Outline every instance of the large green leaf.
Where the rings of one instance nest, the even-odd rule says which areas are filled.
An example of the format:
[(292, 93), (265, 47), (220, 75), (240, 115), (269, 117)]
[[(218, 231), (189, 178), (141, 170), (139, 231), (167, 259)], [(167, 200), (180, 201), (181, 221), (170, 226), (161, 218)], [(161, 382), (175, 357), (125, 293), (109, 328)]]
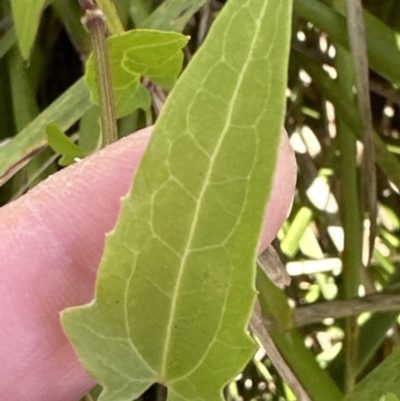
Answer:
[(114, 231), (108, 236), (96, 286), (95, 300), (88, 305), (70, 308), (62, 312), (62, 324), (86, 369), (105, 387), (101, 400), (127, 401), (136, 397), (156, 381), (168, 386), (168, 400), (175, 401), (203, 399), (209, 401), (220, 400), (222, 387), (244, 367), (254, 351), (254, 346), (246, 331), (254, 300), (255, 263), (260, 232), (272, 181), (284, 112), (287, 63), (290, 33), (291, 1), (230, 0), (215, 22), (206, 40), (174, 88), (155, 127), (155, 131), (137, 172), (132, 190), (123, 202), (120, 217)]
[[(181, 48), (188, 40), (185, 36), (175, 33), (169, 33), (153, 31), (140, 31), (132, 42), (137, 44), (138, 39), (143, 40), (144, 48), (139, 50), (133, 60), (125, 59), (130, 60), (126, 69), (122, 68), (120, 58), (130, 54), (135, 49), (131, 47), (127, 54), (118, 53), (119, 46), (128, 46), (124, 41), (129, 40), (131, 33), (121, 35), (121, 41), (114, 39), (117, 43), (116, 50), (117, 56), (114, 60), (114, 72), (116, 84), (122, 85), (117, 92), (117, 105), (121, 116), (126, 114), (138, 107), (150, 108), (150, 97), (148, 93), (140, 83), (140, 73), (149, 76), (155, 82), (171, 86), (181, 68), (182, 59)], [(63, 130), (67, 130), (88, 110), (92, 107), (89, 97), (89, 91), (81, 78), (65, 92), (34, 120), (6, 144), (0, 147), (0, 186), (2, 185), (27, 163), (30, 157), (47, 145), (47, 140), (45, 130), (49, 123), (54, 122)], [(97, 89), (94, 80), (94, 66), (92, 65), (87, 74), (95, 98), (97, 95)], [(153, 34), (153, 40), (160, 40), (151, 49), (150, 40)], [(138, 66), (142, 61), (143, 65)]]
[(11, 0), (12, 9), (16, 32), (21, 52), (26, 60), (29, 56), (31, 47), (32, 47), (39, 25), (41, 12), (45, 3), (45, 0)]
[[(181, 50), (187, 42), (188, 38), (181, 34), (173, 32), (167, 32), (152, 30), (134, 30), (107, 38), (117, 113), (118, 118), (128, 115), (138, 108), (148, 109), (151, 103), (150, 96), (140, 82), (142, 76), (147, 76), (155, 83), (168, 88), (172, 87), (182, 67), (183, 55)], [(98, 103), (97, 86), (93, 59), (92, 55), (88, 60), (85, 77), (92, 94), (92, 101)]]

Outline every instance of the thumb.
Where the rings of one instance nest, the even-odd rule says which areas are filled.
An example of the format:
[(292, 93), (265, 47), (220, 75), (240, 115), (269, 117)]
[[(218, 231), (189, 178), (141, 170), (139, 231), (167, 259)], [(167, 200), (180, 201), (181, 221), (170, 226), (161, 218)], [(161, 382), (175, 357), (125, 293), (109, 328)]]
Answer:
[[(87, 303), (93, 298), (96, 273), (103, 249), (105, 234), (113, 228), (119, 212), (120, 199), (128, 190), (135, 170), (148, 141), (152, 128), (147, 128), (121, 140), (90, 157), (55, 174), (20, 199), (0, 209), (0, 298), (2, 302), (0, 309), (0, 319), (2, 326), (0, 333), (0, 391), (4, 399), (40, 401), (69, 401), (78, 399), (94, 385), (93, 381), (84, 371), (63, 332), (59, 320), (59, 312), (70, 305)], [(274, 237), (285, 217), (293, 194), (295, 171), (294, 157), (285, 137), (281, 145), (274, 189), (267, 214), (268, 223), (264, 228), (263, 247)]]

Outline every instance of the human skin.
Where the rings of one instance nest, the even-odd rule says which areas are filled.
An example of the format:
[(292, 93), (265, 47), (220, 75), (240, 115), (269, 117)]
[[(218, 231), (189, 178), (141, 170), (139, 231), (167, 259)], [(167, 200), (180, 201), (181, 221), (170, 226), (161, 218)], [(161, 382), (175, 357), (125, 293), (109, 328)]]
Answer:
[[(129, 189), (134, 173), (149, 139), (151, 128), (146, 128), (113, 144), (92, 156), (53, 175), (24, 196), (0, 209), (0, 399), (22, 401), (76, 401), (94, 385), (93, 381), (84, 371), (62, 330), (59, 319), (59, 312), (69, 306), (87, 303), (93, 298), (96, 273), (103, 250), (105, 234), (113, 228), (119, 211), (120, 199)], [(293, 195), (296, 172), (294, 157), (287, 139), (284, 135), (281, 143), (273, 191), (266, 215), (260, 249), (265, 248), (274, 237), (285, 218)]]

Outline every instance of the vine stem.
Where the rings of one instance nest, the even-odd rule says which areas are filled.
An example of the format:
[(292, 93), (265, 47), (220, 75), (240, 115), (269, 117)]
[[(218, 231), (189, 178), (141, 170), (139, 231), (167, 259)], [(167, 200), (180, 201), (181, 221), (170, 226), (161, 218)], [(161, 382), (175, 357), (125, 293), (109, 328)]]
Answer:
[(107, 36), (107, 27), (104, 14), (92, 0), (79, 0), (80, 5), (84, 13), (82, 18), (82, 22), (87, 29), (90, 35), (92, 43), (99, 98), (99, 102), (101, 110), (101, 125), (103, 141), (103, 147), (118, 140), (118, 132), (116, 118), (116, 112), (114, 95), (111, 74), (108, 51), (106, 36)]
[(256, 301), (250, 323), (250, 327), (262, 345), (271, 361), (283, 379), (288, 384), (298, 400), (305, 401), (312, 401), (306, 390), (300, 382), (300, 381), (282, 356), (275, 344), (270, 335), (266, 324), (263, 318), (261, 307), (258, 300)]

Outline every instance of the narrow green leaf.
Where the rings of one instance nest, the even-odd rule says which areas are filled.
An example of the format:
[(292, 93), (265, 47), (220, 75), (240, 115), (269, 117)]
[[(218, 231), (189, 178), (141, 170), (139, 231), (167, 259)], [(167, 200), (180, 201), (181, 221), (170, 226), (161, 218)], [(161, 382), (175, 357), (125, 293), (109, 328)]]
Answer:
[(93, 105), (93, 107), (86, 112), (82, 117), (80, 121), (79, 132), (79, 137), (78, 146), (81, 148), (85, 155), (88, 155), (97, 151), (101, 148), (102, 144), (102, 140), (100, 122), (100, 109), (98, 105)]
[(45, 0), (11, 0), (15, 28), (21, 52), (22, 56), (26, 59), (29, 59), (30, 50), (34, 42), (39, 25), (40, 19), (40, 15), (45, 3)]
[[(321, 369), (316, 360), (315, 356), (311, 350), (307, 349), (304, 343), (304, 336), (297, 330), (293, 330), (289, 332), (276, 329), (270, 329), (270, 335), (276, 346), (290, 368), (302, 385), (312, 401), (338, 401), (342, 400), (343, 396), (338, 387), (326, 371)], [(264, 312), (265, 303), (262, 304), (263, 313), (266, 313), (266, 318), (268, 318), (268, 310)]]
[[(399, 35), (377, 18), (368, 12), (364, 10), (364, 16), (366, 27), (366, 36), (368, 57), (370, 68), (377, 73), (396, 84), (400, 84), (400, 71), (398, 67), (400, 62), (400, 52), (398, 51)], [(327, 33), (331, 40), (349, 49), (346, 25), (346, 21), (344, 17), (322, 2), (318, 0), (297, 0), (293, 3), (295, 12)]]
[(387, 332), (396, 324), (396, 320), (398, 316), (398, 312), (386, 312), (384, 313), (378, 313), (372, 316), (360, 329), (360, 336), (357, 367), (358, 369), (358, 374), (362, 372), (374, 357), (386, 338), (387, 338)]
[(172, 0), (164, 2), (142, 23), (141, 27), (164, 30), (182, 31), (185, 26), (190, 19), (206, 2), (206, 0)]
[(26, 127), (39, 113), (39, 107), (36, 98), (36, 94), (32, 85), (26, 63), (23, 59), (17, 47), (13, 47), (9, 53), (7, 58), (9, 71), (11, 95), (12, 97), (12, 109), (11, 113), (13, 113), (16, 130), (19, 131)]
[(9, 51), (16, 41), (17, 40), (15, 32), (15, 30), (12, 26), (12, 28), (8, 29), (6, 33), (1, 37), (0, 42), (0, 58), (1, 58)]
[(362, 176), (364, 211), (367, 212), (370, 223), (368, 257), (368, 262), (372, 257), (377, 229), (377, 192), (376, 161), (374, 145), (374, 138), (371, 105), (369, 82), (369, 70), (363, 9), (361, 0), (346, 0), (347, 18), (347, 23), (351, 53), (355, 72), (354, 78), (357, 90), (358, 110), (361, 118), (363, 131), (362, 130), (363, 143)]
[(283, 332), (291, 330), (294, 326), (292, 316), (292, 310), (289, 305), (288, 300), (283, 290), (277, 287), (269, 278), (259, 265), (257, 269), (256, 287), (259, 294), (258, 296), (264, 317), (276, 328)]
[[(138, 0), (133, 3), (129, 9), (129, 14), (136, 28), (137, 27), (142, 27), (144, 21), (151, 15), (153, 8), (154, 7), (152, 3), (147, 0)], [(147, 27), (153, 29), (157, 29), (157, 27), (151, 26)]]
[(193, 59), (170, 95), (155, 128), (152, 138), (135, 177), (133, 188), (123, 202), (120, 218), (114, 231), (108, 236), (96, 286), (95, 300), (87, 305), (68, 309), (62, 312), (62, 324), (85, 367), (105, 387), (101, 400), (126, 401), (135, 398), (155, 381), (167, 385), (169, 401), (204, 399), (208, 401), (221, 400), (222, 387), (245, 366), (254, 351), (254, 345), (245, 332), (255, 298), (254, 284), (256, 255), (263, 218), (272, 183), (284, 112), (287, 63), (291, 21), (291, 2), (255, 0), (230, 0), (215, 22), (204, 44)]
[[(168, 88), (172, 87), (182, 67), (183, 57), (182, 49), (187, 42), (188, 38), (178, 33), (149, 30), (133, 30), (122, 34), (109, 37), (108, 40), (111, 69), (118, 118), (131, 114), (137, 108), (149, 109), (151, 103), (150, 96), (140, 82), (141, 76), (147, 76), (155, 83)], [(92, 55), (88, 60), (85, 78), (92, 94), (92, 101), (98, 104), (98, 98), (93, 59)]]
[(59, 153), (62, 156), (58, 163), (62, 166), (66, 166), (74, 163), (77, 158), (82, 158), (85, 156), (81, 149), (68, 137), (65, 134), (56, 124), (52, 123), (46, 127), (46, 134), (49, 144), (55, 152)]
[[(10, 88), (10, 81), (8, 71), (8, 65), (4, 62), (0, 62), (0, 128), (1, 126), (0, 135), (0, 152), (3, 147), (7, 145), (7, 136), (15, 130), (14, 122), (12, 113), (10, 113), (10, 104), (12, 104), (12, 98)], [(0, 162), (1, 165), (1, 159)]]
[(344, 399), (344, 401), (373, 401), (380, 400), (380, 397), (385, 393), (393, 393), (394, 396), (400, 397), (399, 375), (400, 365), (400, 347), (397, 347), (392, 354), (388, 357), (356, 386)]
[[(358, 372), (361, 373), (374, 357), (381, 346), (387, 337), (387, 333), (394, 324), (395, 326), (398, 315), (398, 312), (384, 312), (375, 314), (363, 324), (360, 330), (360, 338), (358, 356)], [(379, 257), (379, 252), (374, 251), (378, 261), (382, 266), (386, 263), (390, 263), (394, 269), (395, 273), (386, 284), (387, 288), (397, 287), (400, 281), (400, 273), (388, 258), (384, 257)]]
[(47, 145), (47, 140), (45, 130), (49, 123), (54, 122), (63, 130), (70, 128), (92, 105), (89, 98), (89, 92), (82, 79), (78, 81), (54, 102), (25, 128), (16, 135), (10, 142), (5, 145), (0, 147), (0, 186), (2, 185), (20, 169), (32, 155), (36, 153), (43, 147)]
[(52, 10), (61, 22), (68, 35), (71, 42), (81, 58), (86, 58), (89, 54), (92, 47), (89, 34), (83, 25), (80, 19), (82, 15), (82, 11), (78, 1), (71, 2), (63, 0), (52, 0)]
[[(346, 97), (338, 83), (330, 78), (319, 63), (314, 62), (297, 52), (291, 53), (297, 57), (300, 61), (305, 70), (309, 73), (313, 80), (313, 82), (326, 97), (329, 100), (334, 104), (335, 110), (356, 136), (360, 139), (358, 135), (361, 131), (361, 122), (355, 104), (342, 101)], [(392, 182), (400, 189), (400, 164), (396, 156), (388, 150), (387, 146), (377, 133), (374, 131), (374, 140), (377, 164)]]

